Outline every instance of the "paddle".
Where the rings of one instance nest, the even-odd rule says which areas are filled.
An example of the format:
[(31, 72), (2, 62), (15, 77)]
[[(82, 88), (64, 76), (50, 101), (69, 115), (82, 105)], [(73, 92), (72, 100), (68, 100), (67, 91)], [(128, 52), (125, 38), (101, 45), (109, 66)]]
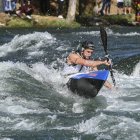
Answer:
[[(108, 59), (106, 60), (109, 61), (109, 55), (107, 51), (107, 34), (104, 28), (105, 27), (100, 27), (100, 33), (103, 46), (105, 53), (106, 56), (104, 56)], [(111, 76), (114, 86), (116, 85), (116, 82), (114, 77), (112, 67), (112, 63), (109, 67), (109, 69)]]

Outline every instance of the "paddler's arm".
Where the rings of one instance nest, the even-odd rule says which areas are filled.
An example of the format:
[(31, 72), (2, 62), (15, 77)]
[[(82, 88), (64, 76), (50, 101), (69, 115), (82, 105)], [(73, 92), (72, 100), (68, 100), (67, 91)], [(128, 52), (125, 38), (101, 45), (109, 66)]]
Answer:
[[(113, 87), (111, 83), (107, 81), (105, 81), (104, 86), (108, 88), (109, 89), (113, 89)], [(97, 67), (95, 67), (91, 69), (94, 69), (92, 70), (98, 71)]]
[[(104, 86), (108, 88), (109, 89), (113, 89), (113, 87), (111, 83), (107, 81), (105, 81)], [(97, 67), (93, 67), (92, 70), (98, 71)]]
[(92, 66), (91, 71), (98, 71), (98, 68), (97, 67), (93, 67)]
[(69, 57), (69, 62), (70, 60), (72, 64), (77, 64), (86, 66), (91, 67), (96, 67), (100, 65), (105, 65), (109, 66), (111, 64), (106, 61), (108, 60), (103, 61), (97, 60), (96, 61), (92, 60), (86, 60), (80, 57), (79, 55), (75, 54), (70, 54)]

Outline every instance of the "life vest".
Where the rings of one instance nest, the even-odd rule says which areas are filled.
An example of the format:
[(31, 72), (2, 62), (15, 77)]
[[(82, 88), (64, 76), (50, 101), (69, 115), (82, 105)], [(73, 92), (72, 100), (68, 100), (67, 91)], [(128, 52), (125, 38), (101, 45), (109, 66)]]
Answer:
[[(90, 71), (90, 67), (77, 64), (68, 64), (66, 60), (66, 63), (64, 67), (63, 74), (64, 75), (68, 76), (73, 74), (80, 73), (86, 73)], [(82, 58), (83, 58), (80, 54), (76, 52), (72, 52), (72, 53), (76, 53), (77, 54)]]

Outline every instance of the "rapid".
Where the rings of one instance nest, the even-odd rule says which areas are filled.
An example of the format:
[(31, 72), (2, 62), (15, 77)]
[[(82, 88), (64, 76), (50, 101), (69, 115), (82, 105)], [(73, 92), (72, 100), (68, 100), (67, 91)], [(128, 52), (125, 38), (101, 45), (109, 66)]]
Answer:
[[(105, 55), (102, 45), (100, 36), (99, 27), (94, 28), (69, 29), (0, 29), (0, 140), (80, 140), (140, 140), (140, 60), (140, 32), (139, 27), (115, 27), (106, 29), (108, 37), (108, 52), (113, 62), (113, 67), (115, 79), (117, 84), (117, 88), (111, 91), (103, 87), (97, 96), (92, 99), (86, 99), (70, 92), (65, 85), (66, 80), (62, 75), (62, 71), (65, 61), (66, 56), (81, 42), (86, 40), (90, 40), (94, 42), (96, 47), (94, 58), (104, 57)], [(110, 76), (108, 81), (112, 82)]]

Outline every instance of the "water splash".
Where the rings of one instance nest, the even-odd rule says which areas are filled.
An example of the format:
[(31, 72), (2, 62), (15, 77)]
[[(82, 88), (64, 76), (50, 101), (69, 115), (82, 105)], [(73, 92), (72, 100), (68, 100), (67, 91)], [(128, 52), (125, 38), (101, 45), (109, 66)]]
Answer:
[[(0, 57), (5, 56), (6, 54), (11, 52), (15, 52), (19, 50), (28, 50), (28, 54), (31, 55), (37, 54), (37, 51), (39, 54), (39, 48), (44, 47), (48, 47), (46, 46), (50, 45), (56, 41), (56, 38), (55, 38), (50, 34), (47, 32), (41, 33), (43, 32), (35, 32), (35, 33), (24, 35), (16, 35), (10, 42), (5, 44), (1, 46), (0, 47)], [(41, 54), (43, 53), (41, 52), (40, 52)]]
[[(136, 32), (124, 33), (116, 33), (112, 30), (108, 28), (106, 29), (108, 37), (109, 36), (113, 36), (111, 35), (115, 36), (119, 36), (117, 37), (123, 36), (121, 37), (134, 36), (140, 36), (140, 33)], [(100, 31), (85, 31), (87, 32), (84, 31), (82, 32), (74, 33), (72, 34), (83, 35), (89, 35), (96, 36), (100, 36)]]
[(140, 61), (135, 67), (133, 71), (132, 76), (137, 77), (135, 78), (140, 77)]

